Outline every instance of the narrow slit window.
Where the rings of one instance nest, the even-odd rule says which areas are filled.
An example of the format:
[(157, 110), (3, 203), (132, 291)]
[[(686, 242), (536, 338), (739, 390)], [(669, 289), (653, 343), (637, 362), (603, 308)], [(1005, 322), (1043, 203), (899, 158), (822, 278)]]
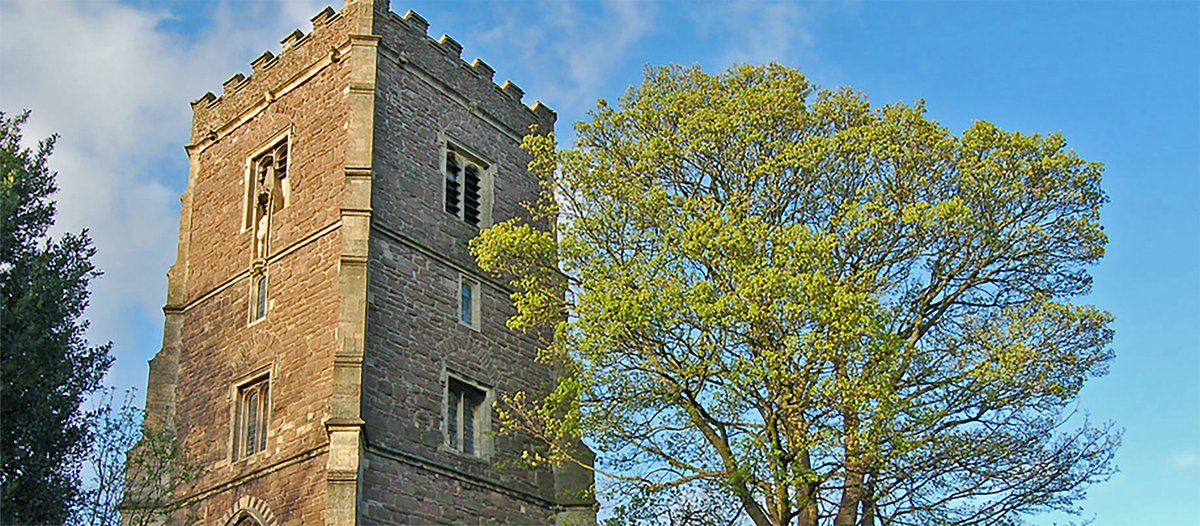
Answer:
[(464, 281), (460, 287), (460, 321), (468, 325), (473, 325), (472, 309), (474, 301), (472, 287), (468, 282)]
[(479, 329), (480, 304), (479, 291), (479, 287), (478, 283), (460, 275), (459, 284), (459, 301), (458, 318), (459, 322), (475, 329)]
[(252, 303), (252, 310), (251, 321), (257, 321), (264, 318), (266, 314), (268, 301), (268, 282), (266, 274), (255, 277)]

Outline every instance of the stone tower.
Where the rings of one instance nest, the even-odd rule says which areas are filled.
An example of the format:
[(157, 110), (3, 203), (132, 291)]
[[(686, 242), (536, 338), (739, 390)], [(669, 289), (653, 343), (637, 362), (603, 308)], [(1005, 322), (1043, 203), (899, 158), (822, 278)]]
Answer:
[(499, 393), (547, 387), (552, 371), (534, 364), (535, 338), (508, 330), (503, 323), (512, 313), (506, 285), (477, 270), (466, 244), (482, 227), (523, 213), (518, 203), (533, 199), (539, 187), (518, 144), (533, 125), (540, 134), (554, 129), (555, 113), (539, 102), (526, 106), (515, 83), (494, 84), (492, 68), (478, 58), (468, 64), (460, 58), (461, 46), (447, 35), (435, 40), (425, 35), (429, 23), (411, 11), (402, 16), (389, 11), (388, 0), (347, 0), (343, 10), (325, 9), (312, 18), (313, 31), (287, 34), (278, 57), (267, 51), (252, 62), (253, 74), (231, 76), (219, 97), (209, 93), (194, 102), (188, 186), (183, 195), (177, 260), (170, 270), (163, 348), (150, 363), (146, 425), (175, 428), (191, 458), (205, 467), (205, 476), (176, 496), (202, 524), (218, 526), (316, 524), (584, 524), (595, 521), (589, 473), (494, 466), (517, 455), (526, 445), (520, 437), (500, 436), (491, 403)]

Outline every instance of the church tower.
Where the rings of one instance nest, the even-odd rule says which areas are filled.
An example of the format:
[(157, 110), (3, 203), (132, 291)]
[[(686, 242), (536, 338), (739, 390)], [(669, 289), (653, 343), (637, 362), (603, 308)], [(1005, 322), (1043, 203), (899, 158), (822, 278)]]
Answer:
[(170, 270), (163, 347), (151, 362), (147, 393), (147, 425), (174, 428), (190, 458), (204, 467), (204, 476), (175, 496), (204, 525), (501, 524), (594, 524), (591, 474), (569, 468), (534, 470), (511, 463), (528, 444), (524, 437), (500, 435), (492, 404), (500, 393), (547, 388), (554, 373), (534, 362), (537, 340), (504, 327), (512, 312), (507, 284), (479, 271), (468, 252), (468, 242), (481, 228), (523, 213), (519, 203), (535, 199), (539, 186), (519, 145), (523, 134), (552, 132), (556, 114), (538, 101), (527, 107), (513, 82), (493, 83), (493, 69), (479, 59), (466, 63), (456, 40), (427, 37), (428, 22), (411, 11), (401, 16), (390, 11), (387, 0), (348, 0), (340, 12), (328, 7), (312, 18), (313, 31), (287, 34), (278, 57), (267, 51), (252, 62), (253, 74), (231, 76), (219, 97), (209, 93), (194, 102), (188, 185), (183, 195), (177, 260)]

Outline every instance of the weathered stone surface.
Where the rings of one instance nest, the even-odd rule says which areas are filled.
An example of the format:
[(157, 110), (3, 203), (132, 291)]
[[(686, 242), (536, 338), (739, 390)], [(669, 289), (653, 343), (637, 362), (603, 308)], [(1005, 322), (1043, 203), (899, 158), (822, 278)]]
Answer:
[[(420, 15), (391, 13), (386, 0), (348, 0), (341, 11), (323, 10), (314, 17), (314, 30), (290, 34), (280, 55), (264, 54), (254, 61), (251, 75), (228, 82), (219, 98), (208, 94), (195, 101), (188, 189), (184, 192), (178, 257), (171, 269), (163, 350), (153, 363), (147, 399), (150, 421), (177, 428), (189, 453), (206, 467), (205, 477), (179, 495), (204, 525), (236, 520), (241, 510), (272, 524), (395, 524), (418, 523), (549, 524), (567, 517), (588, 521), (590, 497), (579, 497), (590, 477), (493, 465), (519, 456), (525, 438), (485, 435), (478, 458), (445, 447), (445, 398), (448, 373), (489, 389), (492, 394), (548, 387), (552, 372), (533, 363), (537, 341), (503, 326), (512, 309), (503, 285), (478, 272), (466, 245), (478, 229), (444, 211), (443, 147), (449, 140), (489, 163), (485, 225), (521, 214), (520, 202), (535, 198), (538, 188), (518, 141), (535, 124), (541, 132), (553, 130), (555, 113), (539, 103), (527, 108), (516, 85), (498, 86), (486, 62), (465, 63), (453, 38), (433, 39)], [(246, 208), (250, 158), (283, 135), (289, 140), (289, 205), (271, 216), (268, 258), (256, 262)], [(268, 372), (271, 396), (266, 451), (239, 460), (232, 453), (236, 384)], [(479, 329), (458, 323), (458, 283), (463, 276), (479, 284)], [(270, 286), (266, 318), (251, 322), (252, 271), (265, 266)], [(497, 416), (483, 419), (495, 432)]]

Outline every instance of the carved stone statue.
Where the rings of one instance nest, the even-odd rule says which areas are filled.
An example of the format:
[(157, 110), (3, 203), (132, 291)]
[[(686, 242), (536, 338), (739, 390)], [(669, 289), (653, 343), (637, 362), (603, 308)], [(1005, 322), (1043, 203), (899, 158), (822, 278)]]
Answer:
[(267, 246), (269, 223), (269, 208), (271, 200), (269, 191), (259, 192), (256, 207), (256, 211), (257, 221), (255, 227), (255, 257), (264, 258), (267, 256)]

